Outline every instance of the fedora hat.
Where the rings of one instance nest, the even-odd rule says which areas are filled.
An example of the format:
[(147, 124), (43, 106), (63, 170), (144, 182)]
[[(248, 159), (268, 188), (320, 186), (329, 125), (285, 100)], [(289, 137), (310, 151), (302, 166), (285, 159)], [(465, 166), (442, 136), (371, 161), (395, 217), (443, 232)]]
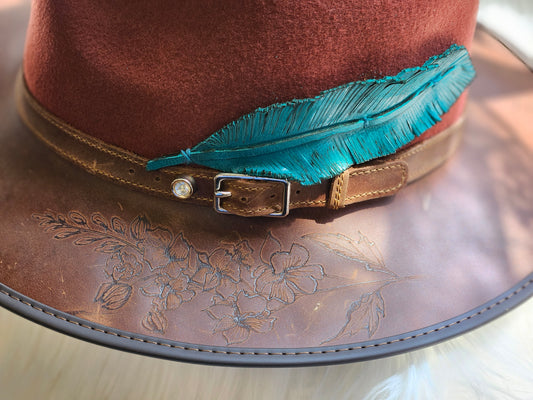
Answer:
[[(23, 61), (7, 53), (2, 86), (1, 176), (0, 303), (8, 309), (67, 334), (124, 350), (177, 360), (230, 365), (313, 365), (354, 361), (395, 354), (455, 336), (494, 318), (531, 295), (531, 138), (527, 138), (532, 82), (528, 69), (483, 32), (472, 42), (477, 4), (391, 3), (379, 8), (341, 3), (332, 11), (315, 2), (254, 4), (247, 10), (233, 3), (199, 5), (191, 3), (128, 6), (36, 1), (33, 5)], [(473, 75), (470, 58), (477, 71), (465, 112), (466, 91)], [(20, 37), (4, 36), (4, 40), (15, 44)]]

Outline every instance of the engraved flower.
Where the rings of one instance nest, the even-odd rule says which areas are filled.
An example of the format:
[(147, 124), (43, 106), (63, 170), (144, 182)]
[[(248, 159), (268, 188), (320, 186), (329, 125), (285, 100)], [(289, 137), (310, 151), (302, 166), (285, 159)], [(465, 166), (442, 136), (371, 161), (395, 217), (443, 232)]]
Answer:
[(102, 307), (108, 310), (116, 310), (120, 308), (126, 304), (130, 297), (132, 292), (132, 286), (124, 283), (112, 282), (104, 282), (99, 288), (94, 300), (96, 303), (100, 303), (101, 307)]
[[(174, 278), (184, 272), (188, 277), (196, 271), (197, 267), (195, 264), (195, 258), (198, 258), (197, 253), (193, 246), (190, 245), (180, 232), (180, 234), (174, 238), (167, 251), (168, 263), (164, 267), (163, 271)], [(207, 261), (207, 257), (205, 257), (205, 261)]]
[(142, 252), (144, 261), (146, 261), (152, 270), (163, 267), (169, 263), (170, 259), (169, 254), (169, 250), (172, 240), (172, 234), (166, 229), (157, 227), (153, 229), (147, 229), (144, 233), (141, 240), (138, 245)]
[[(267, 300), (276, 300), (284, 304), (290, 304), (294, 302), (298, 294), (310, 294), (315, 293), (318, 287), (318, 281), (324, 277), (324, 271), (322, 265), (308, 265), (309, 255), (308, 250), (304, 247), (298, 244), (294, 243), (289, 252), (283, 251), (274, 251), (270, 256), (269, 260), (265, 264), (260, 266), (253, 272), (254, 282), (254, 288), (256, 292), (266, 296)], [(277, 241), (271, 235), (265, 241)], [(276, 247), (274, 243), (267, 245), (271, 248)], [(262, 250), (262, 256), (264, 262), (266, 255)]]
[(139, 275), (142, 271), (143, 267), (135, 255), (126, 250), (122, 250), (115, 253), (106, 261), (106, 271), (109, 276), (111, 276), (114, 281), (127, 281), (134, 277)]
[(207, 275), (207, 281), (211, 283), (217, 282), (217, 284), (224, 278), (236, 283), (240, 281), (240, 274), (241, 264), (238, 259), (235, 258), (233, 254), (222, 248), (219, 248), (209, 255), (209, 263), (213, 268), (210, 274)]
[(173, 261), (183, 261), (187, 259), (191, 245), (187, 242), (182, 233), (176, 236), (170, 245), (168, 249), (168, 257)]
[(238, 260), (243, 266), (250, 267), (254, 261), (252, 255), (253, 250), (247, 241), (244, 240), (231, 247), (230, 245), (229, 250), (235, 259)]
[(168, 325), (168, 322), (163, 312), (154, 305), (151, 310), (147, 313), (143, 319), (142, 324), (144, 328), (148, 330), (153, 332), (164, 333)]
[(272, 330), (276, 317), (270, 317), (264, 306), (264, 300), (257, 297), (248, 297), (241, 290), (238, 294), (230, 296), (225, 300), (219, 300), (205, 310), (209, 316), (216, 322), (212, 331), (215, 334), (221, 334), (228, 345), (241, 343), (246, 341), (252, 332), (257, 333), (266, 333)]
[(240, 241), (236, 246), (231, 246), (220, 247), (214, 250), (207, 258), (207, 262), (200, 266), (192, 278), (194, 282), (198, 283), (203, 289), (208, 290), (219, 287), (222, 284), (238, 284), (241, 280), (241, 270), (244, 266), (248, 268), (252, 261), (251, 256), (252, 250), (246, 241)]
[(155, 297), (154, 303), (160, 304), (162, 309), (169, 310), (178, 308), (183, 303), (191, 300), (195, 296), (195, 292), (193, 290), (189, 289), (187, 277), (182, 274), (175, 278), (172, 277), (165, 273), (157, 275), (150, 284), (141, 288), (141, 293), (147, 296)]

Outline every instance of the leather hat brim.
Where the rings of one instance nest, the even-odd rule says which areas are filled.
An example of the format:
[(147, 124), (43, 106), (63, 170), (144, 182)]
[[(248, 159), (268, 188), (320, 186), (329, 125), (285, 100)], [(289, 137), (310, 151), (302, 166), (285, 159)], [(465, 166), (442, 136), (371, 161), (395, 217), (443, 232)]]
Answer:
[(464, 139), (456, 155), (436, 171), (403, 189), (392, 199), (373, 201), (339, 210), (297, 210), (282, 219), (240, 217), (217, 214), (210, 208), (180, 204), (131, 190), (86, 173), (47, 148), (21, 122), (16, 111), (13, 90), (20, 53), (4, 51), (20, 41), (21, 35), (1, 35), (4, 67), (0, 90), (0, 203), (0, 304), (19, 314), (59, 331), (106, 346), (164, 358), (213, 364), (277, 366), (330, 364), (382, 357), (428, 345), (459, 334), (487, 322), (528, 298), (533, 292), (533, 185), (533, 138), (529, 119), (533, 103), (533, 79), (526, 67), (486, 33), (478, 32), (472, 52), (478, 76), (472, 87), (464, 128)]

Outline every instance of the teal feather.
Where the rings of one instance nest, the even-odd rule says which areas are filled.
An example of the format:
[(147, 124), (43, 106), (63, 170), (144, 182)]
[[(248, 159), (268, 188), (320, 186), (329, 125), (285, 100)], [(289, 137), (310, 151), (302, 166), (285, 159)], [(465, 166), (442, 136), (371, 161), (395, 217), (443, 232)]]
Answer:
[(432, 57), (421, 66), (405, 69), (395, 76), (349, 83), (323, 92), (317, 97), (292, 101), (258, 109), (227, 125), (194, 147), (178, 154), (148, 161), (147, 170), (153, 170), (191, 162), (227, 172), (289, 179), (307, 185), (318, 183), (322, 180), (336, 176), (354, 164), (358, 164), (393, 153), (433, 126), (449, 109), (472, 80), (475, 72), (466, 49), (462, 46), (454, 45), (440, 55)]

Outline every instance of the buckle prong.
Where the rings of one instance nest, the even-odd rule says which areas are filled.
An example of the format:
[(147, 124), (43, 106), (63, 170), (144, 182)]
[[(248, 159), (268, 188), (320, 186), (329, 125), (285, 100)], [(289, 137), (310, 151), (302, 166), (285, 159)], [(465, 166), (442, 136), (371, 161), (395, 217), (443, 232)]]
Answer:
[(232, 193), (231, 192), (223, 191), (215, 191), (214, 196), (215, 194), (215, 198), (224, 198), (231, 197)]
[(269, 217), (284, 217), (289, 214), (290, 204), (290, 181), (283, 179), (251, 176), (247, 175), (226, 173), (222, 173), (215, 176), (214, 181), (214, 208), (218, 213), (227, 214), (233, 214), (232, 212), (226, 209), (221, 206), (221, 200), (232, 196), (232, 193), (228, 191), (223, 191), (221, 187), (223, 181), (228, 180), (249, 180), (253, 181), (279, 183), (283, 185), (283, 193), (281, 207), (281, 211), (268, 214)]

